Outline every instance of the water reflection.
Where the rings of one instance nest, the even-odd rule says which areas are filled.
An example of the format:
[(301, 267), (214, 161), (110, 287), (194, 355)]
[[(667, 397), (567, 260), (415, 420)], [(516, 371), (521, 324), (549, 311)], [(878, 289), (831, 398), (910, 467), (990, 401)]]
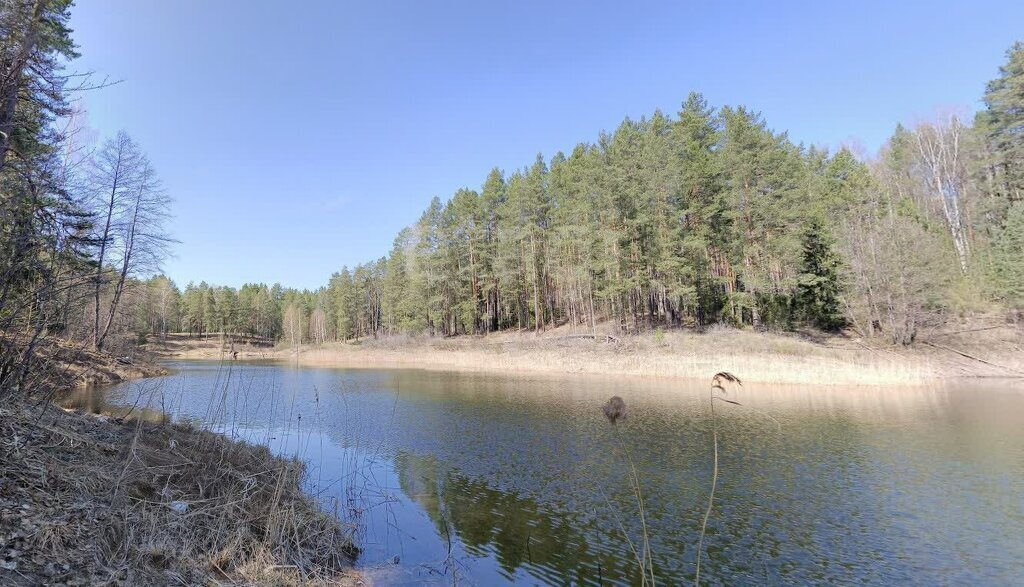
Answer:
[(454, 529), (460, 542), (470, 555), (476, 557), (494, 557), (504, 579), (515, 580), (520, 569), (528, 567), (531, 574), (551, 583), (602, 584), (601, 580), (631, 576), (634, 570), (631, 564), (632, 554), (589, 545), (587, 536), (597, 528), (580, 526), (581, 520), (572, 514), (562, 515), (548, 509), (544, 504), (511, 491), (499, 491), (478, 480), (471, 479), (445, 468), (432, 456), (416, 456), (404, 453), (395, 458), (402, 491), (420, 505), (434, 523), (439, 534), (443, 535)]
[(102, 386), (89, 385), (76, 388), (59, 397), (57, 401), (62, 407), (96, 415), (106, 416), (121, 421), (130, 419), (156, 423), (164, 423), (170, 421), (170, 415), (158, 409), (154, 409), (146, 405), (125, 405), (108, 401), (108, 389)]
[[(106, 398), (119, 406), (154, 406), (302, 457), (312, 465), (311, 488), (331, 507), (359, 519), (365, 549), (362, 564), (381, 570), (387, 583), (450, 582), (453, 574), (474, 583), (635, 584), (640, 580), (626, 537), (638, 542), (640, 527), (621, 452), (599, 410), (609, 395), (622, 395), (630, 405), (630, 417), (622, 427), (624, 448), (637, 463), (646, 498), (656, 574), (666, 585), (692, 580), (696, 539), (710, 481), (710, 432), (705, 385), (571, 377), (503, 377), (414, 371), (298, 369), (272, 364), (231, 365), (229, 370), (211, 363), (183, 363), (176, 374), (155, 384), (128, 383), (109, 390)], [(707, 536), (702, 578), (712, 583), (849, 582), (1010, 583), (1024, 574), (1024, 395), (996, 389), (814, 389), (750, 386), (731, 393), (745, 405), (720, 411), (720, 484)]]

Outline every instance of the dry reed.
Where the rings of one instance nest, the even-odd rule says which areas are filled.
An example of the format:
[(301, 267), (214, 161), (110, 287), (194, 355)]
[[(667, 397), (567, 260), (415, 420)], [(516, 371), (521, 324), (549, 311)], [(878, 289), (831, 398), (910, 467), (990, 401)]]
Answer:
[(0, 582), (8, 585), (77, 581), (92, 584), (203, 584), (217, 582), (284, 585), (344, 583), (354, 552), (350, 529), (322, 511), (301, 489), (304, 467), (298, 460), (275, 457), (264, 447), (238, 442), (184, 425), (137, 421), (120, 424), (108, 417), (93, 417), (50, 407), (44, 418), (20, 402), (0, 407), (0, 480), (0, 511), (18, 513), (0, 517), (0, 536), (8, 537), (7, 551), (21, 554), (0, 570)]
[(602, 411), (605, 417), (611, 424), (615, 432), (616, 439), (628, 466), (630, 486), (637, 504), (639, 518), (641, 526), (641, 548), (639, 552), (623, 528), (623, 533), (640, 567), (642, 585), (648, 585), (648, 576), (652, 586), (656, 584), (656, 579), (653, 566), (653, 554), (651, 549), (646, 517), (646, 512), (639, 474), (631, 455), (622, 437), (618, 423), (625, 420), (627, 415), (626, 404), (620, 396), (612, 396), (603, 407)]
[[(542, 336), (501, 333), (483, 337), (467, 336), (454, 339), (441, 339), (401, 337), (362, 341), (358, 344), (333, 343), (296, 349), (258, 350), (240, 353), (239, 359), (285, 359), (310, 366), (355, 367), (412, 367), (441, 370), (523, 373), (576, 373), (704, 380), (708, 372), (725, 371), (750, 373), (749, 379), (760, 383), (838, 385), (918, 385), (934, 381), (945, 374), (931, 354), (906, 351), (880, 352), (840, 339), (822, 343), (794, 336), (717, 328), (706, 333), (666, 332), (657, 341), (649, 335), (618, 337), (615, 341), (572, 338), (554, 330)], [(170, 355), (181, 358), (220, 358), (220, 350), (195, 341), (181, 344)]]

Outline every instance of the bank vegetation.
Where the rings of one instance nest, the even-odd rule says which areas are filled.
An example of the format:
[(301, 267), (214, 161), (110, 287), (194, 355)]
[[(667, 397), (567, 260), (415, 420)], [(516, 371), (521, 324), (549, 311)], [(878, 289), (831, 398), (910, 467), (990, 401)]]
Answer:
[(316, 290), (294, 290), (276, 284), (250, 283), (238, 288), (191, 282), (182, 289), (161, 275), (144, 285), (136, 328), (147, 333), (186, 332), (196, 336), (221, 333), (267, 338), (293, 346), (399, 336), (440, 337), (564, 329), (591, 334), (610, 323), (616, 335), (651, 333), (657, 329), (699, 332), (721, 325), (757, 331), (791, 332), (812, 329), (826, 333), (849, 332), (873, 346), (910, 347), (925, 333), (953, 329), (978, 320), (1019, 324), (1024, 296), (1024, 45), (1017, 43), (983, 94), (984, 108), (973, 116), (946, 111), (897, 128), (878, 154), (797, 144), (748, 106), (712, 106), (699, 94), (688, 95), (675, 115), (657, 111), (548, 158), (540, 155), (522, 169), (488, 171), (478, 189), (462, 188), (446, 200), (432, 198), (418, 221), (400, 232), (387, 256), (337, 272)]
[(817, 332), (758, 332), (719, 326), (700, 333), (684, 330), (659, 330), (637, 335), (616, 334), (613, 325), (600, 325), (598, 335), (574, 333), (563, 327), (540, 334), (511, 332), (444, 338), (424, 336), (394, 336), (295, 346), (256, 338), (211, 336), (198, 338), (184, 333), (169, 334), (161, 341), (155, 336), (147, 348), (157, 355), (172, 359), (231, 361), (274, 361), (318, 367), (371, 368), (405, 368), (510, 374), (533, 373), (644, 377), (699, 381), (717, 367), (744, 374), (750, 382), (807, 385), (934, 385), (970, 378), (996, 378), (1019, 379), (1024, 376), (1024, 331), (1015, 326), (981, 321), (962, 331), (931, 332), (914, 348), (869, 344), (854, 336), (824, 334)]
[(167, 230), (171, 201), (143, 149), (125, 131), (98, 142), (89, 140), (77, 102), (82, 92), (101, 90), (109, 81), (67, 69), (77, 56), (70, 29), (71, 0), (0, 0), (0, 585), (189, 584), (294, 584), (351, 582), (350, 563), (354, 553), (351, 530), (302, 492), (303, 464), (274, 456), (264, 447), (234, 441), (139, 410), (93, 415), (61, 409), (54, 401), (75, 385), (105, 383), (163, 373), (139, 350), (136, 323), (143, 278), (156, 273), (174, 242)]

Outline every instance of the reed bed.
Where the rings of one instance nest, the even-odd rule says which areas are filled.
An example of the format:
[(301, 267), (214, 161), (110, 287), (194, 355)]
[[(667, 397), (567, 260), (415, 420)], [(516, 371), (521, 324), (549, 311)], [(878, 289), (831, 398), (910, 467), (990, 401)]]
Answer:
[(920, 353), (900, 353), (851, 347), (834, 347), (796, 338), (764, 333), (724, 330), (701, 334), (689, 333), (666, 333), (658, 343), (653, 336), (626, 337), (613, 342), (561, 338), (557, 336), (509, 335), (455, 339), (413, 339), (366, 341), (360, 344), (332, 344), (278, 352), (277, 356), (313, 366), (410, 367), (447, 370), (525, 373), (575, 373), (701, 380), (720, 370), (748, 373), (750, 382), (778, 384), (855, 385), (918, 385), (933, 382), (943, 375), (931, 356)]

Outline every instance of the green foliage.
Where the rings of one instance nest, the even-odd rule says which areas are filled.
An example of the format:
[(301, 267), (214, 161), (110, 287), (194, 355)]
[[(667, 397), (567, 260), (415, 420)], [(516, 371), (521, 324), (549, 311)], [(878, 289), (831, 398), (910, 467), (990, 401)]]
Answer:
[(1012, 201), (1021, 198), (1024, 191), (1024, 42), (1016, 42), (1007, 53), (1007, 61), (1000, 69), (1000, 76), (988, 83), (984, 97), (987, 108), (981, 115), (981, 124), (992, 155), (993, 172), (991, 180), (999, 184), (1003, 196)]
[(998, 235), (993, 245), (993, 279), (998, 286), (999, 294), (1010, 304), (1016, 308), (1024, 308), (1024, 202), (1018, 202), (1010, 208), (1005, 225)]
[[(899, 125), (877, 160), (865, 161), (846, 148), (834, 152), (794, 144), (785, 133), (773, 131), (758, 112), (745, 107), (712, 108), (700, 94), (690, 93), (674, 118), (657, 110), (651, 117), (624, 120), (615, 130), (547, 159), (538, 154), (530, 165), (509, 173), (492, 168), (479, 190), (460, 188), (449, 200), (434, 197), (417, 222), (398, 233), (388, 257), (337, 272), (319, 292), (275, 291), (265, 303), (267, 287), (242, 288), (234, 300), (227, 292), (201, 284), (185, 289), (182, 316), (189, 328), (201, 332), (230, 328), (282, 334), (282, 312), (289, 308), (314, 329), (313, 312), (325, 313), (328, 337), (339, 340), (398, 333), (450, 336), (513, 329), (538, 331), (557, 326), (588, 331), (605, 319), (627, 332), (661, 329), (682, 326), (701, 328), (718, 323), (757, 328), (790, 328), (799, 323), (828, 331), (850, 326), (868, 337), (883, 333), (899, 344), (912, 342), (923, 326), (940, 324), (950, 312), (962, 307), (968, 270), (991, 265), (996, 294), (1011, 304), (1021, 304), (1021, 223), (1019, 205), (1024, 97), (1024, 48), (1015, 44), (1000, 77), (987, 86), (986, 106), (969, 137), (958, 120), (908, 129)], [(948, 141), (938, 146), (955, 155), (938, 189), (925, 140)], [(273, 318), (272, 329), (248, 317), (252, 311)]]
[(802, 256), (800, 270), (797, 276), (795, 292), (793, 298), (794, 313), (797, 318), (822, 330), (836, 330), (846, 324), (840, 301), (839, 259), (835, 253), (833, 241), (820, 220), (814, 219), (809, 224), (802, 237)]
[(780, 329), (785, 330), (792, 329), (794, 325), (793, 297), (787, 293), (761, 293), (754, 296), (756, 308), (759, 314), (761, 327), (768, 329)]

